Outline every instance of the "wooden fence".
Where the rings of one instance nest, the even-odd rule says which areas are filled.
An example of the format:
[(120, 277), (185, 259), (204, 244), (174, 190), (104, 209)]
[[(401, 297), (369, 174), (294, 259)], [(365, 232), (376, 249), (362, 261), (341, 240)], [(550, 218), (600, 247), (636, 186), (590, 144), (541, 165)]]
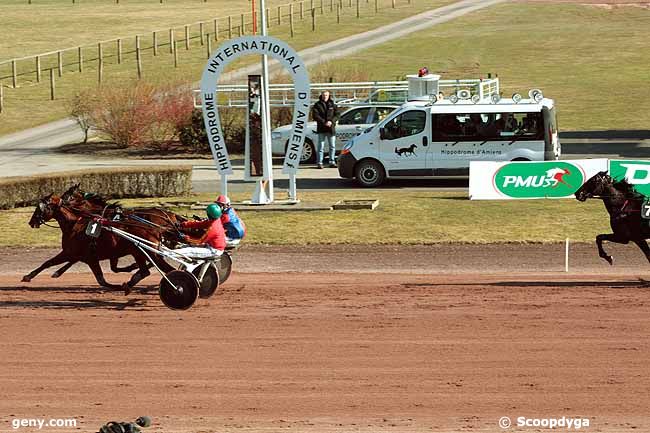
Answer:
[[(145, 54), (156, 57), (168, 54), (174, 59), (170, 63), (177, 67), (179, 63), (179, 50), (190, 50), (194, 48), (203, 47), (207, 59), (212, 51), (212, 46), (220, 41), (252, 33), (252, 14), (248, 12), (230, 16), (191, 23), (175, 27), (153, 31), (149, 33), (101, 41), (91, 45), (83, 45), (0, 62), (0, 113), (6, 110), (4, 98), (6, 90), (41, 84), (47, 81), (50, 87), (50, 99), (56, 99), (56, 80), (66, 73), (83, 73), (92, 67), (97, 75), (97, 80), (99, 84), (105, 79), (105, 65), (110, 64), (131, 64), (138, 78), (142, 78), (145, 73), (142, 64), (142, 59)], [(396, 8), (396, 0), (301, 0), (267, 9), (267, 28), (272, 28), (282, 25), (288, 25), (290, 37), (295, 37), (295, 20), (310, 20), (311, 31), (316, 31), (320, 15), (336, 14), (338, 24), (345, 9), (355, 14), (358, 19), (362, 18), (362, 10), (369, 16), (372, 12), (377, 13), (384, 7)], [(404, 4), (411, 5), (411, 0), (399, 0)]]

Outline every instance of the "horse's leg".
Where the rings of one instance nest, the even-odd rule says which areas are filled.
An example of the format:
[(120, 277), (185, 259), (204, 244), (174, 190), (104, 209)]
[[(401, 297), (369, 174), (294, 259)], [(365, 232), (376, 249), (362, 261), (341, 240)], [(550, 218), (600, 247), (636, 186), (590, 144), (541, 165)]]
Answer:
[(108, 283), (103, 276), (103, 272), (100, 265), (98, 260), (94, 259), (96, 260), (91, 260), (86, 263), (92, 271), (95, 278), (98, 284), (103, 287), (116, 290), (120, 289), (121, 287), (120, 285), (112, 284)]
[(21, 282), (29, 282), (37, 275), (44, 270), (52, 266), (55, 266), (69, 261), (71, 259), (67, 256), (69, 255), (63, 251), (62, 251), (54, 257), (50, 259), (45, 262), (39, 267), (23, 277)]
[(611, 265), (613, 265), (613, 257), (607, 254), (604, 249), (602, 245), (603, 241), (615, 242), (616, 243), (627, 244), (629, 241), (629, 239), (617, 236), (614, 232), (611, 234), (603, 234), (597, 235), (596, 240), (597, 248), (598, 246), (599, 256), (607, 261)]
[(133, 256), (139, 269), (132, 276), (128, 282), (123, 284), (122, 287), (125, 295), (130, 294), (132, 288), (139, 282), (143, 279), (150, 275), (148, 263), (146, 257), (142, 254), (138, 254)]
[(650, 262), (650, 247), (645, 239), (638, 239), (640, 240), (635, 240), (633, 241), (641, 250), (645, 255), (647, 260)]
[(52, 278), (58, 278), (64, 273), (72, 266), (76, 263), (77, 263), (77, 260), (73, 261), (71, 261), (66, 264), (51, 275)]
[(130, 272), (134, 271), (134, 270), (138, 269), (138, 267), (137, 263), (134, 263), (128, 266), (124, 267), (118, 267), (119, 257), (114, 257), (110, 259), (110, 263), (111, 271), (115, 273)]

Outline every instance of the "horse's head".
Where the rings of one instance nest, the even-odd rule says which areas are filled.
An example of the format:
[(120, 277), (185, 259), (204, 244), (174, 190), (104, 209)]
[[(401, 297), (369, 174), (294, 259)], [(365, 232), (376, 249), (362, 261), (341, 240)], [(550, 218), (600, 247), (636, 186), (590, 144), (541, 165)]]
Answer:
[(606, 171), (601, 171), (586, 181), (575, 193), (576, 199), (582, 202), (589, 198), (603, 195), (606, 190), (606, 188), (612, 184), (612, 178), (608, 175)]
[(60, 207), (61, 201), (60, 197), (51, 194), (40, 199), (36, 206), (36, 207), (29, 222), (30, 227), (35, 228), (39, 228), (44, 223), (54, 218), (54, 214), (57, 208)]
[(83, 192), (80, 187), (80, 182), (72, 186), (61, 195), (61, 200), (65, 203), (69, 203), (74, 201), (83, 199)]

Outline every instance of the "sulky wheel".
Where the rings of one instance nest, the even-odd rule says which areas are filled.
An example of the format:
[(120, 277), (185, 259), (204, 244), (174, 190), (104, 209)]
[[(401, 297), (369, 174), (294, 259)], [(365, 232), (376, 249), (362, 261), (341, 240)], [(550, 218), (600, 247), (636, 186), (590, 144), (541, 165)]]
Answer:
[(226, 252), (220, 256), (219, 260), (216, 264), (219, 277), (219, 281), (222, 285), (229, 277), (231, 273), (232, 265), (232, 259), (230, 255)]
[(162, 301), (168, 308), (173, 309), (184, 310), (190, 308), (196, 300), (199, 292), (199, 285), (196, 277), (187, 271), (177, 270), (173, 270), (165, 275), (162, 279), (160, 285), (160, 297)]
[[(199, 282), (199, 298), (207, 298), (211, 297), (215, 293), (219, 286), (220, 280), (219, 275), (214, 265), (210, 264), (206, 269), (202, 279)], [(192, 271), (192, 272), (195, 277), (199, 279), (201, 272), (202, 266), (199, 266)]]

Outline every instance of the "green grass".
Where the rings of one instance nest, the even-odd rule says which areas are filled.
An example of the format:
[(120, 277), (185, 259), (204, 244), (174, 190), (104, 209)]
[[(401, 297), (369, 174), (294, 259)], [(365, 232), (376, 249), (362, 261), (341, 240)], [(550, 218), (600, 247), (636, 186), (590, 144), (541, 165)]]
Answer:
[[(50, 102), (49, 72), (45, 71), (40, 84), (36, 85), (36, 77), (33, 72), (28, 76), (20, 76), (18, 89), (5, 87), (5, 110), (0, 116), (0, 134), (12, 132), (62, 118), (68, 116), (67, 101), (80, 91), (96, 89), (97, 85), (97, 62), (86, 63), (83, 74), (76, 72), (76, 51), (64, 55), (64, 62), (70, 64), (64, 68), (63, 78), (56, 78), (57, 100)], [(275, 20), (268, 31), (271, 35), (288, 40), (297, 49), (302, 49), (378, 27), (403, 18), (450, 3), (452, 0), (412, 0), (409, 6), (405, 0), (398, 0), (396, 9), (390, 8), (391, 0), (380, 0), (380, 10), (378, 14), (374, 14), (374, 2), (361, 1), (362, 20), (355, 17), (355, 8), (344, 7), (340, 25), (336, 23), (336, 13), (329, 12), (329, 0), (324, 0), (324, 15), (317, 15), (317, 32), (311, 32), (311, 22), (306, 13), (304, 21), (295, 20), (295, 36), (292, 40), (289, 35), (289, 28), (286, 17), (280, 27)], [(153, 57), (151, 35), (142, 40), (144, 79), (154, 83), (198, 82), (207, 57), (206, 46), (201, 46), (198, 37), (198, 29), (195, 25), (192, 32), (191, 50), (186, 50), (182, 40), (184, 36), (180, 30), (176, 32), (179, 66), (174, 68), (173, 57), (169, 52), (169, 45), (162, 46), (158, 56)], [(103, 86), (125, 86), (137, 79), (134, 53), (125, 54), (123, 63), (118, 65), (116, 55), (116, 43), (104, 47), (105, 64)], [(97, 58), (97, 48), (93, 46), (84, 50), (84, 59)], [(57, 59), (55, 55), (43, 60), (43, 69), (55, 67)], [(230, 65), (230, 70), (252, 62), (254, 57), (248, 57)], [(124, 41), (123, 51), (133, 50), (134, 40)], [(12, 75), (9, 66), (0, 67), (0, 76)], [(129, 33), (116, 26), (113, 30), (112, 37)], [(25, 16), (24, 26), (39, 28)], [(160, 34), (160, 42), (165, 43), (168, 34)], [(6, 78), (2, 81), (5, 86), (11, 86), (11, 79)], [(183, 17), (177, 23), (182, 24), (193, 20)], [(217, 14), (206, 14), (201, 18), (208, 19)], [(32, 62), (21, 67), (34, 69)], [(47, 49), (66, 48), (57, 44)], [(277, 21), (277, 8), (271, 14)], [(102, 23), (104, 19), (96, 18), (92, 22)], [(146, 0), (131, 0), (144, 4)], [(317, 0), (313, 3), (318, 6), (321, 1)], [(212, 48), (216, 48), (217, 43), (213, 42)], [(224, 29), (222, 21), (219, 29)], [(294, 12), (299, 13), (297, 5)], [(305, 7), (309, 7), (308, 0)]]
[(336, 62), (340, 68), (353, 68), (362, 63), (373, 79), (384, 79), (415, 72), (421, 66), (428, 66), (431, 71), (442, 74), (442, 79), (486, 77), (488, 72), (499, 74), (504, 95), (510, 95), (516, 91), (526, 92), (531, 88), (541, 88), (545, 95), (556, 100), (560, 129), (569, 130), (650, 129), (650, 91), (648, 86), (650, 58), (650, 14), (648, 10), (634, 7), (623, 7), (610, 10), (577, 4), (515, 2), (502, 4), (364, 51)]
[[(98, 41), (138, 34), (196, 22), (250, 11), (251, 3), (247, 0), (176, 0), (163, 0), (163, 5), (157, 0), (120, 0), (119, 5), (113, 0), (76, 0), (76, 5), (70, 0), (33, 0), (30, 6), (26, 0), (1, 0), (0, 5), (0, 14), (2, 21), (0, 28), (0, 61), (61, 49), (96, 43)], [(267, 7), (290, 3), (292, 0), (267, 0)]]
[[(341, 199), (376, 198), (380, 200), (379, 207), (373, 211), (248, 212), (240, 212), (248, 228), (247, 244), (305, 245), (310, 244), (427, 244), (451, 242), (470, 243), (504, 243), (561, 242), (568, 236), (572, 241), (591, 242), (597, 234), (609, 232), (607, 212), (599, 201), (578, 202), (574, 200), (486, 201), (468, 201), (465, 195), (455, 193), (381, 191), (352, 191), (339, 193), (321, 192), (301, 192), (301, 199), (306, 202), (331, 204)], [(33, 209), (0, 210), (0, 227), (4, 228), (0, 236), (0, 247), (13, 246), (59, 246), (60, 230), (44, 227), (32, 230), (27, 224)], [(161, 202), (166, 199), (124, 200), (126, 205)], [(189, 200), (209, 200), (212, 196), (198, 195)], [(249, 197), (234, 195), (232, 199), (244, 199)], [(185, 210), (188, 215), (201, 212)]]

